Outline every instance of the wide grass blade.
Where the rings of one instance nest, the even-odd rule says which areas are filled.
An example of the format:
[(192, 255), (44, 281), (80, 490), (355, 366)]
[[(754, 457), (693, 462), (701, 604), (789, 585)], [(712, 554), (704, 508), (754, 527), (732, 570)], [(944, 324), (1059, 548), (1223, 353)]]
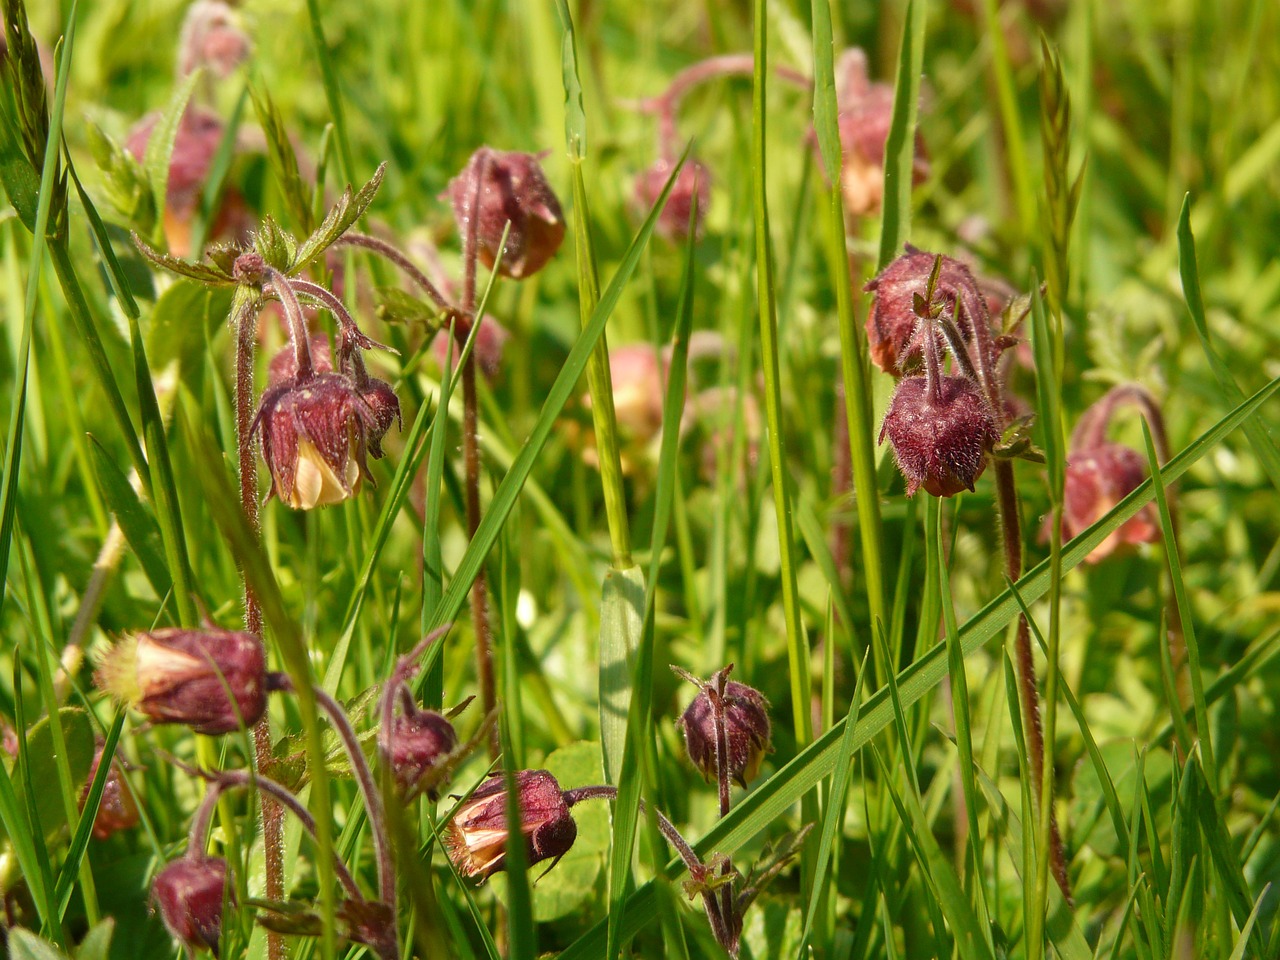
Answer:
[(882, 270), (897, 256), (910, 235), (911, 215), (911, 194), (915, 153), (915, 138), (923, 69), (927, 4), (924, 0), (909, 0), (905, 14), (895, 82), (894, 105), (884, 151), (884, 180), (878, 266)]

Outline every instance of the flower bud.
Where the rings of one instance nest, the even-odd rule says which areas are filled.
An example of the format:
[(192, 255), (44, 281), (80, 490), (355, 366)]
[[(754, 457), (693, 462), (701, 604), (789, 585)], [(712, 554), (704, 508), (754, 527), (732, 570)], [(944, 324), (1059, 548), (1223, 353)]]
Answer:
[(408, 797), (424, 792), (433, 800), (437, 799), (436, 790), (437, 784), (427, 782), (433, 770), (447, 760), (458, 744), (457, 734), (449, 720), (438, 712), (418, 708), (406, 694), (403, 702), (404, 712), (396, 716), (392, 722), (390, 741), (390, 758), (396, 782), (401, 794)]
[[(1071, 453), (1067, 462), (1064, 479), (1063, 540), (1073, 538), (1095, 523), (1142, 483), (1146, 475), (1145, 459), (1133, 449), (1119, 444), (1105, 443), (1101, 445)], [(1091, 551), (1084, 561), (1096, 564), (1123, 546), (1157, 541), (1160, 534), (1151, 506), (1147, 505), (1108, 536)]]
[(97, 684), (120, 702), (134, 707), (157, 723), (183, 723), (204, 734), (220, 734), (254, 725), (265, 711), (267, 693), (265, 657), (261, 642), (251, 634), (209, 627), (201, 629), (169, 628), (124, 636), (102, 659), (95, 676)]
[(179, 79), (184, 78), (200, 67), (208, 67), (218, 78), (226, 78), (251, 55), (252, 43), (240, 25), (238, 15), (224, 0), (197, 0), (188, 9), (179, 38), (178, 69)]
[[(684, 164), (674, 182), (666, 203), (658, 218), (655, 228), (657, 233), (673, 243), (682, 241), (687, 237), (691, 212), (694, 216), (695, 237), (700, 235), (702, 222), (709, 203), (709, 177), (706, 169), (701, 163), (691, 160)], [(634, 195), (636, 206), (646, 215), (660, 197), (672, 170), (672, 161), (660, 159), (636, 177)]]
[[(507, 793), (503, 775), (494, 775), (483, 783), (460, 808), (446, 828), (445, 842), (450, 859), (463, 875), (486, 878), (504, 869), (508, 837), (513, 830), (507, 816)], [(524, 837), (528, 866), (549, 858), (560, 858), (570, 850), (578, 829), (556, 779), (547, 770), (525, 770), (514, 773), (520, 808), (519, 832)]]
[(921, 487), (934, 496), (949, 497), (963, 490), (971, 490), (985, 468), (988, 450), (1000, 437), (987, 402), (977, 384), (965, 376), (939, 375), (936, 396), (931, 397), (927, 376), (904, 377), (898, 384), (883, 423), (879, 439), (882, 444), (887, 435), (893, 448), (899, 468), (908, 482), (908, 497)]
[[(937, 256), (907, 244), (905, 251), (863, 288), (873, 296), (866, 326), (872, 360), (885, 372), (900, 377), (920, 355), (921, 344), (911, 342), (919, 319), (915, 310), (915, 295), (924, 296)], [(943, 300), (948, 314), (955, 319), (962, 335), (967, 338), (971, 336), (973, 322), (990, 322), (986, 302), (970, 269), (959, 260), (944, 255), (934, 294), (935, 301)], [(956, 301), (963, 307), (963, 319), (957, 316)]]
[(158, 873), (153, 882), (151, 898), (166, 927), (174, 938), (191, 950), (208, 949), (217, 957), (221, 935), (224, 902), (234, 902), (234, 893), (227, 886), (227, 863), (221, 857), (183, 857), (171, 863)]
[[(139, 811), (132, 795), (123, 784), (119, 768), (113, 759), (110, 763), (92, 830), (95, 839), (105, 840), (118, 830), (130, 829), (138, 824), (140, 817)], [(79, 801), (82, 808), (103, 758), (103, 742), (99, 741), (96, 746), (94, 757)]]
[(722, 693), (718, 686), (720, 673), (705, 684), (677, 722), (684, 734), (688, 756), (695, 766), (709, 779), (718, 777), (716, 718), (718, 700), (723, 710), (728, 775), (743, 787), (758, 775), (764, 755), (771, 750), (771, 726), (768, 711), (769, 704), (760, 692), (749, 686), (735, 681), (723, 681)]
[(499, 248), (504, 230), (510, 221), (506, 245), (497, 268), (500, 274), (516, 279), (522, 279), (540, 270), (559, 248), (566, 230), (560, 204), (545, 177), (536, 157), (532, 154), (500, 151), (481, 146), (472, 156), (464, 170), (450, 181), (446, 194), (452, 205), (459, 229), (465, 236), (469, 226), (468, 218), (479, 188), (476, 228), (480, 259), (491, 268), (499, 259)]
[(264, 391), (252, 430), (261, 428), (263, 456), (273, 481), (270, 493), (295, 509), (308, 509), (340, 502), (357, 493), (361, 477), (367, 477), (366, 455), (371, 434), (378, 442), (398, 410), (391, 411), (384, 395), (376, 398), (381, 410), (375, 411), (348, 376), (339, 373), (314, 373), (309, 376), (290, 378)]

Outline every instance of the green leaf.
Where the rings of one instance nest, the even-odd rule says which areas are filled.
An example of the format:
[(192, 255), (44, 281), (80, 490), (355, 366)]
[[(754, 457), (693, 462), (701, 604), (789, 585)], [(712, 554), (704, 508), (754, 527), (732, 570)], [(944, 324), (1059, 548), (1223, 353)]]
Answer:
[(203, 367), (203, 360), (211, 337), (226, 320), (231, 310), (232, 292), (226, 287), (211, 288), (203, 284), (181, 280), (168, 286), (160, 296), (151, 312), (146, 338), (146, 352), (155, 369), (162, 370), (176, 360), (185, 383)]
[(159, 529), (152, 514), (98, 440), (90, 434), (90, 448), (95, 476), (102, 495), (158, 597), (166, 597), (172, 587), (172, 581), (163, 557), (163, 548)]
[(293, 236), (281, 228), (274, 218), (268, 215), (263, 221), (254, 238), (254, 246), (269, 266), (283, 273), (288, 272), (295, 261), (298, 249), (297, 242)]
[(23, 226), (31, 233), (35, 231), (40, 179), (23, 153), (15, 133), (6, 116), (0, 124), (0, 135), (4, 136), (0, 144), (0, 181)]
[(371, 179), (353, 194), (350, 184), (318, 228), (298, 247), (291, 266), (286, 272), (296, 274), (302, 271), (318, 258), (338, 239), (360, 219), (375, 197), (383, 179), (386, 167), (386, 162), (380, 164)]
[(14, 960), (68, 960), (67, 956), (52, 944), (28, 930), (16, 926), (9, 931), (8, 940), (9, 955)]
[(75, 960), (108, 960), (110, 951), (110, 943), (115, 930), (115, 919), (108, 917), (93, 926), (85, 936), (77, 948), (75, 955)]
[(138, 234), (134, 232), (132, 236), (135, 245), (144, 257), (156, 266), (166, 271), (204, 283), (218, 285), (229, 285), (235, 283), (230, 274), (219, 266), (209, 263), (188, 261), (157, 250), (144, 241)]
[(915, 154), (915, 138), (924, 52), (927, 4), (922, 0), (909, 0), (903, 22), (896, 77), (893, 110), (884, 152), (884, 179), (878, 268), (882, 270), (897, 256), (910, 236), (911, 213), (911, 195)]
[(645, 580), (641, 567), (634, 565), (623, 570), (610, 568), (606, 573), (601, 593), (599, 649), (599, 714), (605, 782), (614, 785), (620, 784), (629, 708), (632, 697), (632, 683), (635, 655), (639, 647), (644, 618)]
[[(29, 781), (16, 769), (13, 778), (14, 788), (19, 797), (28, 791), (34, 800), (46, 838), (51, 837), (67, 824), (67, 814), (62, 801), (53, 732), (48, 717), (42, 717), (30, 729), (25, 740), (29, 760)], [(83, 709), (67, 707), (59, 711), (60, 724), (67, 748), (67, 760), (72, 779), (76, 784), (86, 782), (94, 753), (95, 743), (92, 726), (87, 714)]]
[[(1215, 348), (1210, 338), (1198, 272), (1194, 235), (1191, 227), (1190, 194), (1184, 197), (1177, 228), (1180, 277), (1188, 312), (1203, 350), (1227, 403), (1237, 405), (1245, 399), (1243, 392), (1226, 363)], [(1280, 453), (1265, 421), (1261, 419), (1244, 423), (1244, 432), (1249, 444), (1263, 469), (1274, 486), (1280, 491)]]

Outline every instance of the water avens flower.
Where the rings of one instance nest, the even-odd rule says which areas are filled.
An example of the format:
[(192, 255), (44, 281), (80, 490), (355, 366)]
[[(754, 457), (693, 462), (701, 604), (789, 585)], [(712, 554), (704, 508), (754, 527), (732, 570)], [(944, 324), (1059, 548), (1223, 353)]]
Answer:
[[(1135, 449), (1119, 444), (1107, 443), (1088, 449), (1072, 452), (1067, 461), (1064, 480), (1063, 517), (1063, 538), (1068, 541), (1099, 520), (1146, 479), (1146, 460)], [(1160, 532), (1149, 504), (1111, 533), (1085, 557), (1085, 562), (1096, 563), (1106, 558), (1122, 546), (1154, 542), (1159, 539)]]
[[(689, 160), (682, 167), (676, 177), (666, 203), (658, 217), (654, 231), (670, 242), (682, 242), (688, 235), (691, 214), (694, 219), (695, 237), (701, 235), (701, 228), (709, 203), (710, 179), (705, 167), (697, 161)], [(659, 198), (671, 174), (674, 163), (662, 157), (636, 177), (633, 193), (636, 205), (645, 216)]]
[[(526, 153), (500, 151), (481, 146), (472, 156), (464, 170), (450, 181), (446, 194), (452, 205), (460, 232), (465, 235), (473, 214), (472, 207), (478, 194), (476, 233), (480, 259), (490, 268), (497, 262), (498, 273), (516, 279), (522, 279), (536, 273), (557, 251), (564, 237), (565, 223), (559, 201), (546, 179), (536, 156)], [(508, 221), (510, 225), (504, 250), (499, 249)]]
[(458, 745), (457, 733), (448, 719), (438, 712), (417, 707), (406, 690), (401, 698), (402, 710), (393, 720), (388, 743), (391, 764), (397, 786), (403, 796), (408, 797), (424, 792), (433, 800), (437, 798), (433, 774), (448, 761)]
[(879, 441), (890, 440), (900, 470), (906, 479), (908, 496), (921, 487), (934, 496), (949, 497), (963, 490), (971, 490), (986, 466), (988, 452), (999, 436), (990, 408), (979, 386), (966, 376), (938, 375), (935, 389), (930, 389), (930, 376), (906, 377), (898, 383), (882, 425)]
[(134, 707), (155, 723), (183, 723), (204, 734), (221, 734), (254, 725), (264, 712), (268, 690), (264, 651), (260, 640), (249, 633), (207, 627), (199, 629), (171, 628), (125, 635), (101, 660), (95, 676), (97, 684), (121, 703)]
[(270, 493), (297, 510), (339, 503), (357, 493), (362, 476), (367, 476), (366, 455), (369, 449), (369, 434), (378, 430), (380, 424), (373, 410), (349, 377), (336, 373), (314, 373), (308, 376), (290, 378), (264, 392), (253, 427), (261, 430), (263, 455), (273, 480)]
[[(134, 828), (139, 822), (140, 814), (132, 795), (123, 783), (119, 767), (113, 758), (108, 760), (109, 766), (92, 829), (94, 839), (105, 840), (117, 831)], [(82, 809), (88, 796), (92, 783), (103, 760), (104, 743), (100, 741), (96, 744), (95, 753), (79, 801)]]
[(234, 901), (234, 893), (227, 888), (227, 861), (217, 857), (193, 856), (175, 860), (157, 874), (152, 885), (151, 899), (165, 926), (174, 938), (190, 950), (208, 949), (217, 957), (221, 935), (224, 902)]
[(528, 866), (548, 859), (562, 857), (572, 846), (577, 834), (577, 827), (559, 784), (547, 770), (521, 770), (514, 774), (520, 809), (520, 823), (509, 823), (505, 780), (502, 775), (494, 775), (483, 783), (460, 808), (446, 828), (445, 843), (449, 857), (462, 875), (484, 879), (505, 868), (507, 845), (513, 835), (524, 838)]
[(728, 776), (743, 787), (757, 776), (765, 754), (771, 750), (771, 727), (767, 701), (759, 691), (745, 684), (726, 680), (721, 686), (718, 674), (701, 686), (701, 690), (677, 721), (684, 735), (688, 757), (709, 781), (718, 776), (717, 743), (717, 713), (722, 717), (726, 749), (726, 768)]

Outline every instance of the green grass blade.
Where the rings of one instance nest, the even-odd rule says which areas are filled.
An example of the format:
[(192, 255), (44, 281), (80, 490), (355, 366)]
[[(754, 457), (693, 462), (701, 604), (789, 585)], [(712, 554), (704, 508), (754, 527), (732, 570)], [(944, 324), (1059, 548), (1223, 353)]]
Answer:
[(807, 946), (821, 899), (821, 892), (826, 884), (826, 871), (835, 847), (837, 831), (842, 828), (846, 809), (847, 790), (853, 773), (854, 749), (854, 732), (857, 727), (859, 709), (862, 702), (870, 651), (864, 657), (857, 673), (857, 680), (849, 710), (844, 720), (840, 748), (832, 771), (829, 791), (823, 816), (820, 836), (814, 859), (814, 874), (805, 916), (805, 926), (798, 957), (807, 957)]
[(896, 75), (893, 111), (884, 151), (884, 180), (878, 265), (881, 270), (897, 257), (910, 235), (911, 217), (911, 195), (915, 154), (915, 139), (924, 55), (927, 5), (923, 0), (909, 0), (904, 18)]
[[(871, 622), (890, 623), (885, 604), (883, 537), (873, 435), (869, 364), (866, 347), (854, 315), (852, 277), (848, 257), (841, 187), (842, 155), (838, 129), (838, 105), (835, 92), (830, 5), (828, 0), (812, 0), (814, 79), (814, 125), (829, 180), (827, 200), (827, 228), (823, 246), (831, 286), (835, 289), (841, 352), (841, 376), (845, 389), (845, 414), (858, 516), (862, 559)], [(877, 668), (882, 680), (889, 666), (881, 664)], [(843, 601), (844, 590), (837, 586), (834, 596)], [(851, 628), (853, 620), (843, 620)]]
[(1146, 448), (1160, 519), (1165, 553), (1177, 607), (1182, 623), (1196, 719), (1196, 726), (1208, 778), (1216, 796), (1220, 785), (1205, 697), (1200, 652), (1194, 624), (1194, 612), (1191, 607), (1182, 573), (1182, 565), (1166, 491), (1165, 469), (1160, 466), (1149, 427), (1144, 418), (1143, 426)]
[[(1188, 312), (1203, 350), (1226, 401), (1237, 406), (1245, 395), (1227, 365), (1212, 343), (1209, 333), (1197, 265), (1195, 241), (1191, 225), (1190, 194), (1184, 198), (1178, 221), (1177, 231), (1180, 277)], [(1280, 452), (1264, 421), (1248, 421), (1243, 428), (1250, 447), (1273, 485), (1280, 491)]]
[(308, 21), (314, 50), (321, 74), (326, 101), (331, 115), (338, 148), (339, 172), (343, 182), (354, 182), (355, 165), (334, 65), (337, 58), (327, 44), (320, 19), (318, 0), (307, 0)]
[[(789, 465), (784, 441), (780, 353), (777, 306), (766, 182), (766, 108), (768, 27), (767, 0), (756, 0), (754, 7), (754, 52), (751, 168), (755, 241), (756, 287), (769, 457), (781, 568), (782, 606), (785, 620), (793, 727), (797, 744), (803, 746), (813, 740), (809, 649), (799, 604), (797, 578), (799, 558), (794, 535)], [(806, 807), (806, 813), (817, 813)]]
[[(59, 907), (60, 915), (65, 916), (65, 912), (91, 837), (94, 823), (108, 775), (111, 771), (111, 763), (103, 762), (99, 766), (86, 794), (66, 856), (57, 878), (54, 898)], [(117, 714), (104, 740), (102, 755), (104, 759), (113, 757), (125, 722), (125, 713), (122, 709)]]
[(90, 450), (95, 477), (103, 497), (157, 596), (166, 597), (172, 588), (172, 581), (162, 553), (163, 547), (159, 530), (154, 518), (122, 472), (96, 438), (90, 436)]

